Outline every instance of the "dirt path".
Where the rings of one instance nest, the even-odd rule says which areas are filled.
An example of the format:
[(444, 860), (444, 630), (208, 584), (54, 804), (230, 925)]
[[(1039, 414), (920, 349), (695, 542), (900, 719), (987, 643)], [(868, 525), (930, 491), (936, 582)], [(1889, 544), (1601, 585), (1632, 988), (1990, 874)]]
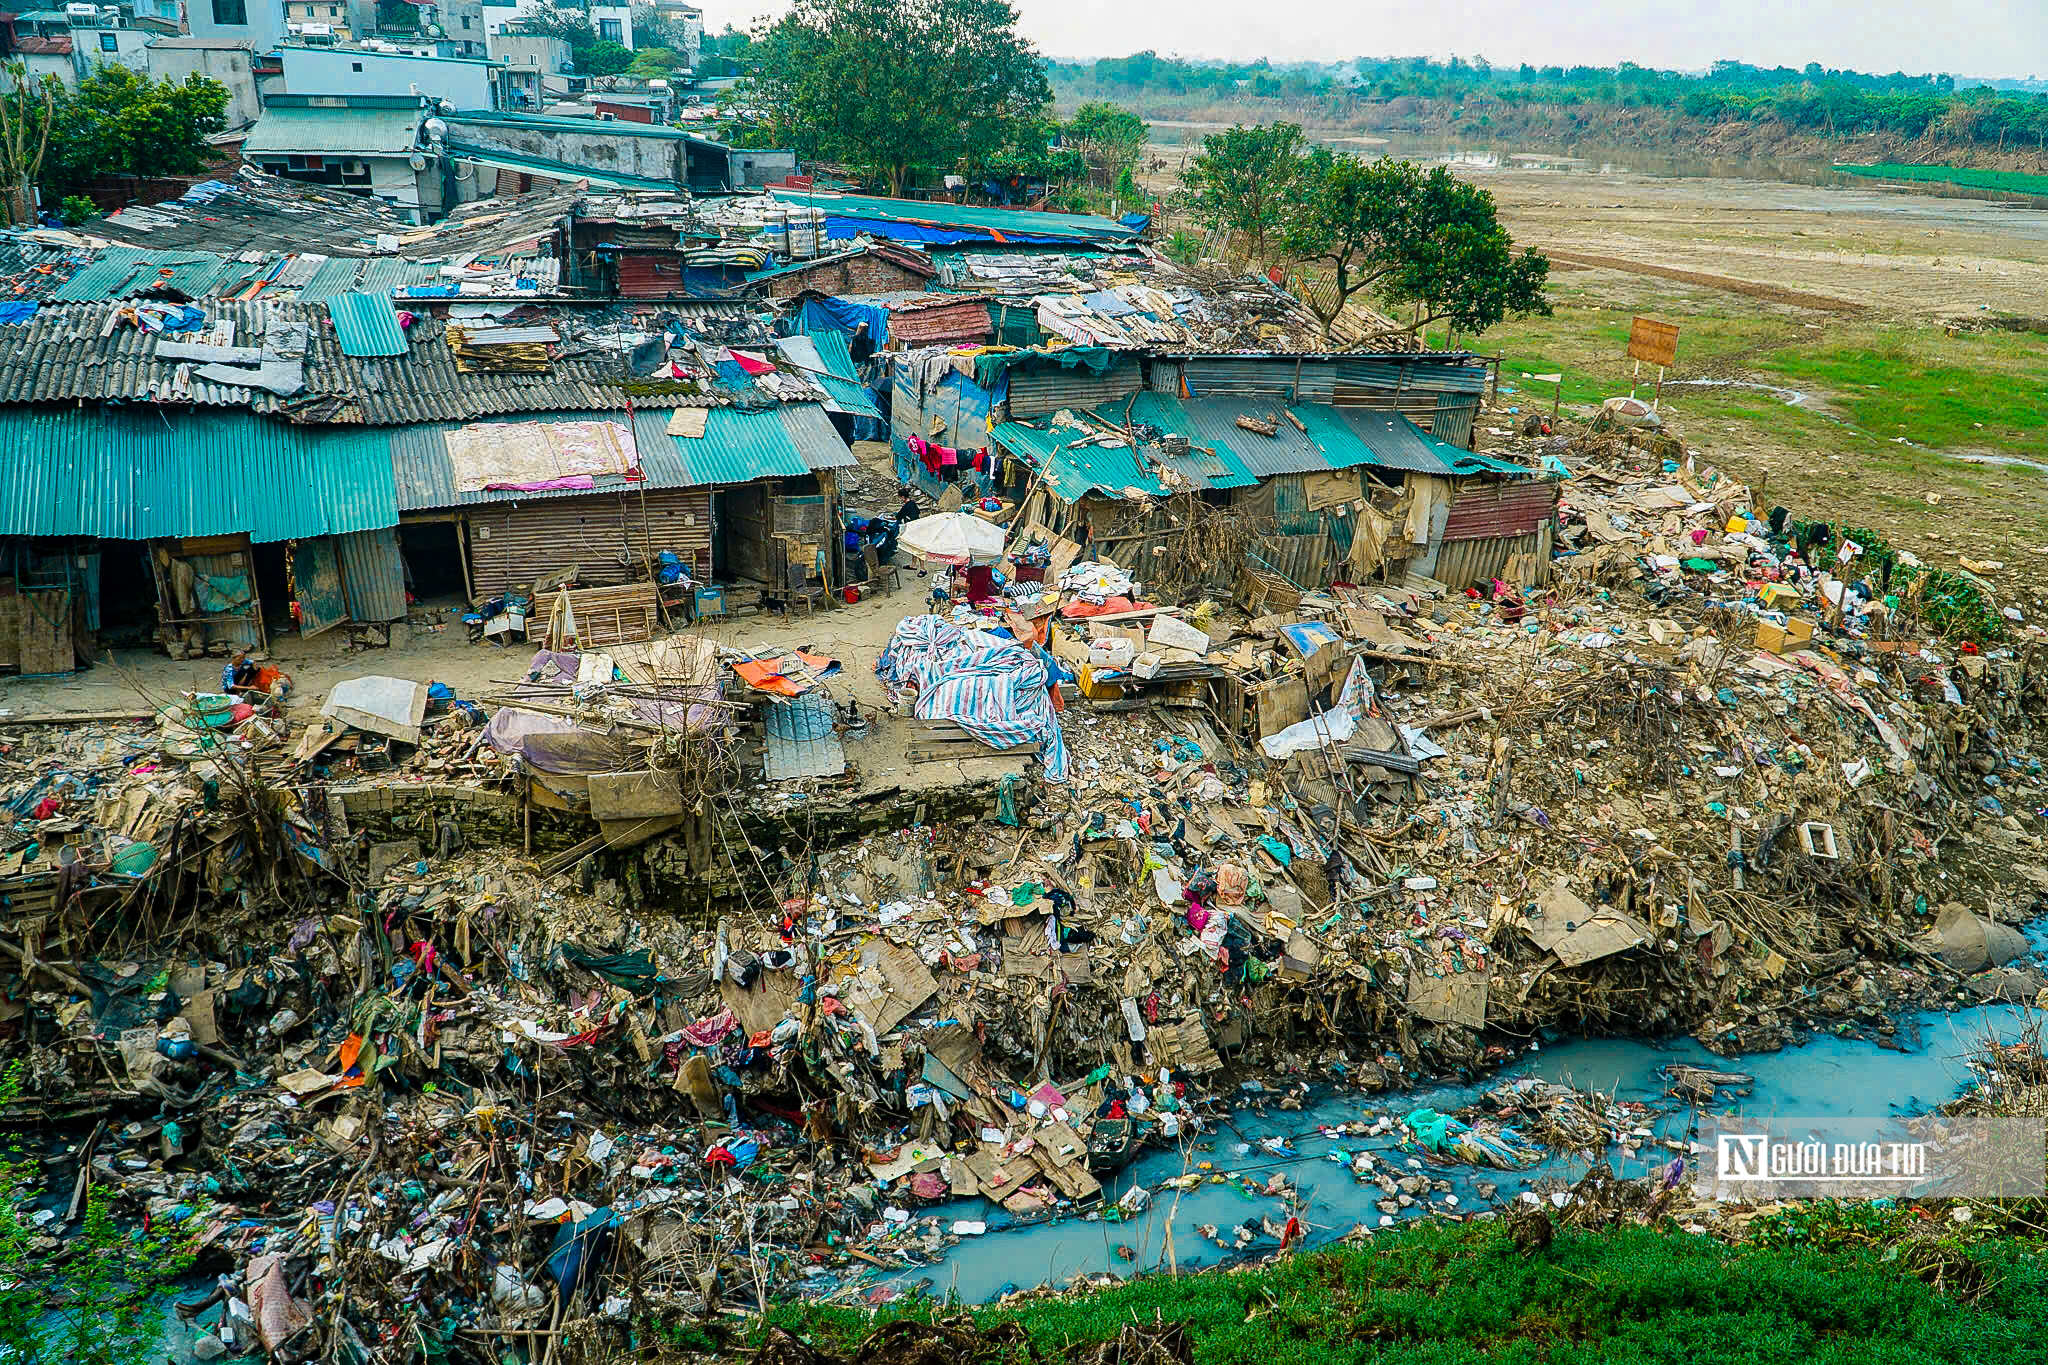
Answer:
[(1538, 248), (1550, 259), (1580, 266), (1617, 270), (1627, 273), (1659, 277), (1745, 295), (1784, 305), (1829, 312), (1856, 313), (1865, 311), (1864, 306), (1839, 299), (1723, 276), (1607, 256), (1593, 255), (1564, 250), (1547, 244), (1538, 244)]

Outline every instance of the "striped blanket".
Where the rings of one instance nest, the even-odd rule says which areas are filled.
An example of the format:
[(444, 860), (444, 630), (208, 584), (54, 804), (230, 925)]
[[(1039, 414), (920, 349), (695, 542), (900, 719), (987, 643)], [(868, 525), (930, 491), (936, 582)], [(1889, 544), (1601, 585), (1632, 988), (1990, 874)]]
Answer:
[(923, 719), (949, 719), (983, 742), (1000, 748), (1038, 741), (1046, 779), (1057, 783), (1066, 779), (1069, 763), (1060, 726), (1048, 694), (1049, 674), (1039, 655), (1013, 641), (955, 626), (934, 615), (921, 615), (901, 620), (875, 667), (880, 678), (893, 684), (913, 683), (918, 688), (913, 713)]

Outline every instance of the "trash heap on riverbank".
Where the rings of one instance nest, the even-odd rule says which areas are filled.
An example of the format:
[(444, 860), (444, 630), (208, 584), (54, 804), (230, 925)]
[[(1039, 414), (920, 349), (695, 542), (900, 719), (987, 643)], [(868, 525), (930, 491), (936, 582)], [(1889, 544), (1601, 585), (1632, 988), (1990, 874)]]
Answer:
[[(1557, 560), (1530, 586), (1417, 579), (1281, 592), (1264, 580), (1156, 605), (1097, 565), (1065, 594), (1011, 606), (1010, 635), (1101, 658), (1053, 707), (1002, 701), (1045, 657), (921, 616), (899, 631), (900, 650), (954, 649), (961, 669), (886, 669), (985, 744), (1022, 736), (1060, 782), (1021, 769), (1001, 780), (989, 820), (916, 820), (851, 839), (740, 815), (793, 793), (822, 807), (820, 773), (773, 784), (736, 738), (734, 698), (806, 699), (834, 737), (853, 722), (829, 695), (838, 661), (779, 646), (736, 657), (694, 640), (631, 656), (539, 655), (514, 691), (476, 705), (408, 679), (362, 679), (295, 734), (259, 702), (245, 716), (198, 695), (156, 724), (12, 734), (0, 778), (17, 915), (0, 942), (16, 962), (22, 1119), (108, 1118), (69, 1160), (139, 1213), (186, 1227), (249, 1311), (209, 1325), (221, 1346), (364, 1361), (406, 1340), (465, 1357), (548, 1356), (574, 1325), (765, 1304), (788, 1291), (850, 1297), (1001, 1222), (1137, 1213), (1145, 1195), (1106, 1199), (1102, 1183), (1145, 1146), (1182, 1152), (1182, 1180), (1235, 1182), (1286, 1230), (1290, 1196), (1214, 1157), (1215, 1122), (1248, 1077), (1392, 1090), (1436, 1074), (1480, 1074), (1547, 1030), (1690, 1031), (1724, 1053), (1779, 1046), (1810, 1027), (1887, 1037), (1896, 1011), (2041, 992), (2014, 930), (2048, 891), (2037, 630), (1989, 594), (1678, 461), (1598, 438), (1527, 451), (1570, 468)], [(1433, 1158), (1514, 1170), (1545, 1150), (1640, 1146), (1635, 1113), (1553, 1091), (1504, 1093), (1469, 1115), (1396, 1109)], [(429, 794), (407, 840), (351, 823), (334, 793), (378, 787), (503, 793), (525, 827), (479, 843)], [(665, 910), (654, 869), (718, 858), (737, 890), (696, 915)], [(1355, 1163), (1394, 1207), (1468, 1216), (1431, 1175)], [(581, 833), (527, 857), (536, 806)], [(1265, 1245), (1265, 1224), (1216, 1234), (1232, 1250)], [(1000, 688), (956, 687), (966, 668), (1000, 675)]]

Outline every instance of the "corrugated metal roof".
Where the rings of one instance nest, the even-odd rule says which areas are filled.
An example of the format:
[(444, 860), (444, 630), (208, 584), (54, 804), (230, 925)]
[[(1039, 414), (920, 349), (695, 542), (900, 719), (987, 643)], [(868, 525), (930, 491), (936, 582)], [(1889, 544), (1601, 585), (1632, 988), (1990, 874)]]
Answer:
[(326, 302), (342, 354), (353, 357), (403, 356), (409, 349), (405, 334), (389, 297), (353, 291), (335, 296)]
[(273, 105), (266, 108), (242, 147), (245, 157), (266, 154), (397, 154), (415, 150), (426, 111), (418, 105), (408, 108), (288, 107)]
[(851, 356), (848, 334), (836, 331), (824, 331), (807, 334), (818, 356), (828, 372), (843, 379), (859, 380), (860, 374), (858, 366)]
[[(1318, 444), (1331, 468), (1383, 467), (1442, 476), (1452, 471), (1424, 445), (1407, 441), (1390, 423), (1349, 420), (1398, 417), (1380, 410), (1340, 409), (1318, 404), (1297, 404), (1288, 409), (1307, 427), (1309, 436)], [(1366, 433), (1372, 432), (1374, 439), (1368, 441)]]
[(1048, 487), (1065, 502), (1074, 502), (1096, 488), (1117, 496), (1165, 496), (1168, 492), (1146, 458), (1125, 445), (1073, 444), (1074, 438), (1089, 435), (1089, 431), (1066, 427), (1051, 429), (1015, 422), (999, 423), (991, 432), (991, 438), (1037, 465)]
[(810, 190), (770, 190), (772, 196), (787, 203), (820, 209), (831, 215), (980, 230), (1085, 240), (1106, 239), (1133, 239), (1141, 235), (1137, 230), (1110, 218), (1093, 215), (1028, 211), (842, 194)]
[(1401, 413), (1379, 409), (1341, 408), (1332, 410), (1372, 451), (1379, 465), (1431, 474), (1485, 472), (1511, 472), (1526, 476), (1530, 471), (1463, 450), (1431, 436)]
[[(1152, 419), (1164, 429), (1177, 431), (1198, 445), (1228, 448), (1253, 483), (1270, 476), (1322, 471), (1331, 467), (1320, 446), (1281, 415), (1281, 404), (1272, 399), (1230, 397), (1177, 399), (1149, 392), (1138, 397), (1134, 412), (1151, 400), (1166, 399), (1158, 411), (1174, 414), (1175, 421)], [(1275, 436), (1267, 437), (1236, 426), (1238, 416), (1250, 416), (1260, 421), (1277, 419)], [(1218, 487), (1245, 486), (1217, 482)]]
[[(674, 410), (636, 407), (632, 426), (643, 478), (600, 477), (592, 489), (458, 491), (444, 436), (463, 424), (431, 423), (394, 428), (378, 436), (388, 440), (389, 461), (396, 474), (395, 497), (399, 510), (414, 511), (623, 491), (641, 487), (654, 490), (746, 483), (761, 479), (801, 477), (819, 470), (853, 466), (855, 459), (818, 403), (797, 403), (754, 412), (732, 407), (706, 410), (706, 434), (703, 438), (673, 437), (666, 431)], [(588, 410), (545, 413), (505, 421), (591, 420)], [(623, 422), (623, 410), (610, 414)]]
[(623, 120), (608, 120), (480, 111), (460, 111), (442, 116), (452, 129), (468, 125), (513, 130), (536, 130), (580, 134), (621, 135), (672, 141), (688, 141), (702, 146), (722, 148), (725, 145), (669, 125), (649, 124)]
[(934, 304), (923, 304), (901, 309), (891, 309), (889, 323), (889, 340), (908, 346), (986, 338), (993, 333), (987, 303), (979, 299), (968, 298)]
[(864, 384), (825, 373), (811, 373), (811, 379), (826, 391), (838, 408), (850, 414), (880, 419), (883, 415)]
[(10, 453), (0, 464), (0, 534), (95, 536), (120, 539), (247, 533), (259, 542), (395, 526), (398, 510), (388, 444), (382, 434), (353, 429), (295, 427), (246, 414), (207, 414), (87, 407), (55, 410), (0, 408), (0, 442)]
[(1205, 447), (1212, 453), (1206, 456), (1198, 449), (1184, 456), (1170, 455), (1154, 447), (1147, 452), (1187, 478), (1198, 487), (1232, 489), (1257, 485), (1258, 479), (1235, 449), (1236, 441), (1265, 442), (1269, 439), (1234, 427), (1234, 416), (1224, 422), (1197, 418), (1181, 400), (1170, 395), (1142, 391), (1131, 403), (1130, 420), (1135, 424), (1152, 424), (1167, 433), (1184, 436), (1197, 448)]

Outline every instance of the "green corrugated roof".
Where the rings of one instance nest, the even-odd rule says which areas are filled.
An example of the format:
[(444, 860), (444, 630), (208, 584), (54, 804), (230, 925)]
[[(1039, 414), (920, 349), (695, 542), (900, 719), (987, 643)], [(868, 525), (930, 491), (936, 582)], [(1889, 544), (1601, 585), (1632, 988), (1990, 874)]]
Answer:
[(172, 409), (87, 407), (58, 409), (0, 408), (0, 446), (10, 453), (0, 464), (0, 534), (97, 537), (119, 539), (247, 533), (257, 542), (392, 527), (398, 520), (389, 442), (384, 432), (371, 428), (297, 426), (235, 412), (182, 413)]
[(828, 214), (975, 229), (983, 231), (1006, 231), (1039, 236), (1059, 236), (1082, 240), (1139, 238), (1140, 232), (1115, 220), (1095, 215), (1042, 212), (798, 190), (770, 190), (772, 196), (786, 203), (819, 209)]
[(409, 350), (408, 342), (389, 296), (364, 293), (343, 293), (330, 298), (327, 306), (342, 353), (352, 357), (381, 357), (406, 355)]
[[(1168, 433), (1187, 437), (1194, 445), (1214, 452), (1211, 457), (1192, 451), (1186, 456), (1169, 456), (1155, 449), (1151, 454), (1186, 475), (1196, 476), (1213, 489), (1231, 489), (1255, 486), (1259, 481), (1215, 423), (1205, 424), (1196, 421), (1177, 396), (1142, 390), (1131, 403), (1130, 420), (1135, 424), (1151, 424)], [(1268, 438), (1249, 436), (1256, 441)]]
[(810, 377), (825, 390), (840, 407), (850, 414), (880, 419), (883, 415), (870, 396), (866, 386), (855, 380), (845, 379), (833, 374), (813, 373)]
[(846, 380), (859, 381), (859, 370), (850, 353), (848, 334), (836, 330), (807, 333), (818, 352), (821, 361), (833, 375)]
[[(991, 438), (1037, 465), (1048, 487), (1064, 501), (1072, 503), (1096, 488), (1116, 496), (1130, 496), (1132, 489), (1142, 496), (1165, 496), (1168, 490), (1152, 470), (1149, 461), (1125, 445), (1068, 444), (1074, 438), (1019, 422), (997, 424), (991, 431)], [(1087, 434), (1076, 430), (1074, 436)]]
[(282, 107), (273, 105), (265, 110), (242, 147), (245, 158), (265, 154), (395, 154), (414, 151), (425, 112), (423, 108)]

